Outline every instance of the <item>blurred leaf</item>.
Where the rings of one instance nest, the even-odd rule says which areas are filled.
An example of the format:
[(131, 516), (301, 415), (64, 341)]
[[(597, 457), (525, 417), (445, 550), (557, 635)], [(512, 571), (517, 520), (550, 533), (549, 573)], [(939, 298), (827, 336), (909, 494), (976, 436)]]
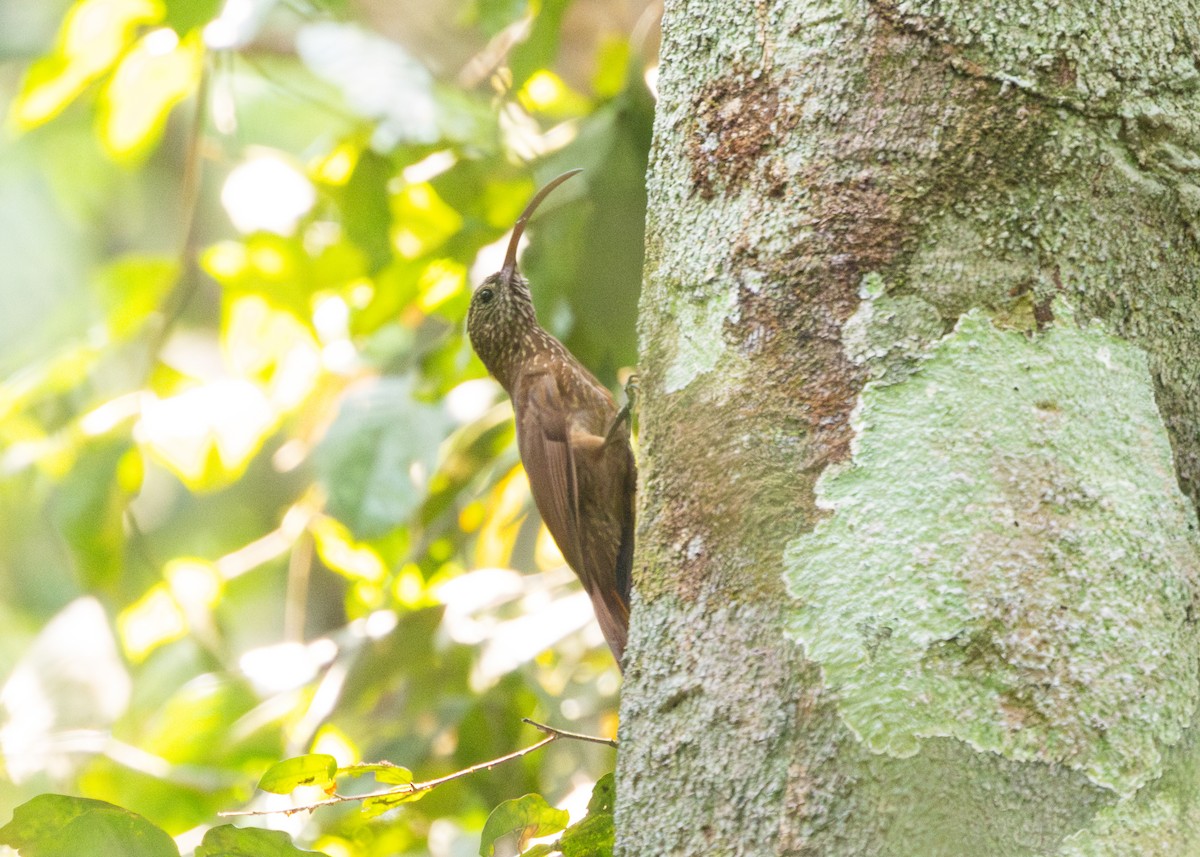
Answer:
[(493, 857), (496, 852), (496, 842), (504, 837), (517, 845), (518, 851), (529, 839), (553, 834), (563, 830), (569, 821), (569, 815), (567, 811), (551, 807), (540, 794), (528, 794), (523, 797), (507, 801), (496, 807), (489, 816), (483, 828), (479, 852), (482, 857)]
[(18, 128), (30, 129), (55, 117), (92, 82), (111, 68), (131, 41), (138, 26), (159, 21), (164, 12), (161, 2), (154, 0), (79, 0), (65, 18), (54, 53), (35, 62), (27, 71), (20, 95), (12, 104), (11, 115)]
[(506, 27), (516, 22), (528, 12), (529, 0), (475, 0), (468, 7), (466, 17), (467, 22), (476, 23), (486, 36), (493, 37)]
[(243, 828), (232, 825), (224, 825), (207, 830), (202, 842), (196, 849), (194, 857), (303, 857), (315, 855), (329, 856), (321, 852), (302, 850), (295, 846), (288, 835), (281, 831), (266, 830), (250, 827)]
[(311, 284), (307, 280), (307, 256), (296, 239), (268, 233), (259, 233), (248, 237), (244, 242), (225, 241), (210, 248), (200, 257), (204, 269), (224, 287), (235, 292), (248, 292), (258, 294), (273, 306), (289, 311), (300, 321), (311, 325)]
[[(224, 763), (252, 763), (268, 752), (276, 749), (275, 742), (267, 742), (257, 733), (248, 731), (238, 720), (255, 709), (259, 700), (245, 680), (235, 676), (205, 674), (193, 678), (176, 691), (142, 730), (139, 739), (140, 746), (174, 764)], [(189, 723), (188, 730), (179, 730), (178, 723)]]
[(317, 470), (328, 495), (328, 512), (347, 525), (359, 540), (378, 536), (406, 521), (416, 511), (424, 497), (427, 479), (436, 464), (438, 447), (450, 423), (442, 408), (414, 400), (409, 378), (384, 378), (370, 387), (347, 395), (332, 426), (314, 453)]
[(617, 97), (629, 85), (640, 85), (635, 81), (631, 81), (631, 73), (634, 69), (632, 52), (628, 41), (623, 38), (609, 36), (603, 40), (599, 52), (596, 71), (592, 79), (592, 89), (598, 98), (607, 99)]
[(10, 822), (0, 829), (0, 843), (18, 849), (23, 857), (179, 857), (179, 851), (171, 837), (141, 816), (103, 801), (55, 794), (42, 794), (17, 807)]
[(346, 103), (363, 116), (377, 122), (371, 144), (378, 151), (386, 151), (401, 143), (432, 144), (439, 139), (437, 108), (432, 92), (433, 79), (428, 70), (395, 43), (356, 24), (325, 21), (304, 25), (296, 36), (296, 46), (301, 59), (314, 73), (336, 85), (341, 91)]
[(198, 34), (194, 34), (181, 41), (172, 29), (162, 28), (146, 34), (121, 60), (101, 96), (99, 117), (100, 138), (108, 154), (117, 160), (128, 161), (141, 156), (160, 138), (171, 108), (197, 88), (202, 68), (203, 46)]
[(222, 4), (222, 0), (166, 0), (166, 14), (165, 23), (173, 28), (178, 35), (184, 36), (191, 30), (206, 24), (215, 17)]
[(388, 159), (368, 149), (361, 153), (341, 193), (342, 207), (342, 223), (346, 236), (365, 252), (372, 274), (383, 267), (392, 257), (391, 229), (392, 213), (388, 187), (394, 169)]
[(279, 794), (288, 794), (300, 786), (315, 786), (327, 791), (335, 786), (338, 768), (336, 759), (332, 756), (324, 754), (307, 754), (278, 762), (266, 771), (259, 780), (257, 787), (261, 790)]
[(513, 77), (514, 88), (520, 88), (536, 71), (550, 67), (559, 49), (563, 17), (572, 0), (543, 0), (528, 37), (525, 41), (517, 45), (510, 53), (509, 62)]
[(406, 185), (392, 200), (392, 209), (396, 224), (395, 240), (400, 254), (411, 259), (435, 251), (449, 238), (462, 228), (463, 219), (455, 209), (445, 203), (429, 183), (419, 183)]
[(57, 487), (52, 504), (53, 519), (76, 558), (86, 584), (91, 588), (110, 590), (117, 580), (123, 565), (125, 537), (124, 524), (125, 509), (141, 486), (143, 463), (130, 438), (125, 433), (96, 438), (82, 447), (71, 469)]
[(310, 525), (318, 555), (327, 566), (351, 579), (365, 580), (374, 583), (381, 583), (387, 572), (383, 562), (371, 546), (355, 540), (344, 526), (336, 520), (327, 516), (317, 516)]
[(210, 491), (223, 487), (243, 474), (264, 441), (277, 424), (279, 415), (262, 389), (247, 380), (223, 379), (211, 383), (192, 387), (174, 396), (149, 401), (143, 408), (138, 434), (142, 447), (175, 474), (193, 491)]
[(123, 339), (138, 331), (159, 306), (178, 275), (178, 260), (169, 257), (129, 254), (107, 264), (94, 279), (94, 285), (100, 296), (106, 315), (111, 336), (115, 339)]

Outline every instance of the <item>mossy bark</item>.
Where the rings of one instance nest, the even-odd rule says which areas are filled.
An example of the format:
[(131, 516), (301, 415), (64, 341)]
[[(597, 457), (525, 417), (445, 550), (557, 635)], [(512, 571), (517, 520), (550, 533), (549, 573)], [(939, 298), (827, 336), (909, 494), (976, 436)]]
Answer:
[(626, 664), (618, 774), (618, 854), (991, 855), (1200, 854), (1197, 593), (1200, 582), (1200, 242), (1200, 12), (1195, 3), (754, 2), (676, 0), (665, 5), (642, 312), (641, 501), (633, 626)]

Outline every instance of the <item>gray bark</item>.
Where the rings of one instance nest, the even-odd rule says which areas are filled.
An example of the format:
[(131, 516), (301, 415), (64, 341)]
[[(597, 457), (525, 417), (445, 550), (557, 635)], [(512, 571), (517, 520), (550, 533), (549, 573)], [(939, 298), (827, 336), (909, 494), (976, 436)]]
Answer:
[(1199, 853), (1196, 596), (1200, 567), (1195, 511), (1200, 485), (1200, 8), (1193, 2), (753, 2), (676, 0), (665, 9), (642, 310), (641, 496), (633, 621), (623, 692), (617, 816), (618, 854), (995, 855), (1179, 855)]

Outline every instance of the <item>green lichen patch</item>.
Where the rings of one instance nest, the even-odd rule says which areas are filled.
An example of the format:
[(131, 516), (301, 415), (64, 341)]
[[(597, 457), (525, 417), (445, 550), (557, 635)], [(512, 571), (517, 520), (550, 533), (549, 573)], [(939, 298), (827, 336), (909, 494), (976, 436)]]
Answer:
[(975, 310), (933, 348), (917, 373), (899, 384), (868, 383), (855, 418), (856, 438), (850, 463), (827, 471), (818, 484), (818, 502), (833, 513), (812, 532), (792, 541), (784, 553), (785, 578), (796, 603), (791, 629), (836, 693), (843, 721), (875, 752), (905, 757), (919, 752), (924, 737), (952, 737), (1012, 759), (1061, 764), (1120, 794), (1130, 794), (1160, 774), (1162, 755), (1192, 720), (1197, 698), (1197, 670), (1192, 609), (1200, 561), (1193, 511), (1178, 487), (1144, 352), (1098, 327), (1078, 328), (1062, 312), (1055, 326), (1032, 336), (998, 328)]
[(701, 302), (673, 295), (667, 299), (671, 302), (670, 316), (677, 321), (673, 331), (674, 349), (667, 365), (664, 382), (665, 391), (669, 393), (682, 390), (700, 375), (713, 370), (726, 349), (723, 333), (726, 323), (736, 309), (736, 290)]
[(859, 291), (865, 296), (854, 315), (847, 320), (842, 330), (842, 345), (850, 360), (857, 364), (865, 364), (873, 380), (894, 384), (915, 372), (926, 352), (927, 346), (941, 336), (944, 326), (935, 308), (919, 297), (908, 295), (891, 297), (881, 294), (873, 297), (869, 285)]

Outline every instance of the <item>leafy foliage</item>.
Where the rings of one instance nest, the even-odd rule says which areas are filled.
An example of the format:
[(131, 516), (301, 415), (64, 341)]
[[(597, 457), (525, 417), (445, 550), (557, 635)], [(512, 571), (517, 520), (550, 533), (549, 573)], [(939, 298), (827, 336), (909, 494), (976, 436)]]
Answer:
[[(522, 266), (533, 282), (543, 321), (607, 382), (636, 360), (633, 323), (640, 272), (644, 173), (652, 107), (637, 46), (610, 32), (566, 35), (571, 3), (466, 2), (460, 31), (442, 45), (385, 13), (363, 24), (340, 2), (239, 5), (175, 0), (0, 1), (0, 224), (0, 544), (0, 744), (7, 775), (0, 779), (0, 837), (23, 855), (180, 853), (173, 836), (200, 854), (390, 855), (473, 848), (492, 808), (525, 793), (568, 804), (612, 764), (609, 750), (567, 742), (430, 791), (418, 802), (387, 798), (285, 819), (286, 833), (217, 825), (218, 811), (292, 805), (276, 793), (369, 775), (379, 784), (429, 780), (532, 743), (523, 716), (611, 735), (618, 676), (576, 584), (533, 511), (514, 446), (508, 405), (462, 336), (471, 287), (500, 258), (496, 248), (538, 182), (568, 166), (585, 166), (585, 180), (537, 219)], [(526, 32), (507, 57), (494, 54), (493, 36)]]

